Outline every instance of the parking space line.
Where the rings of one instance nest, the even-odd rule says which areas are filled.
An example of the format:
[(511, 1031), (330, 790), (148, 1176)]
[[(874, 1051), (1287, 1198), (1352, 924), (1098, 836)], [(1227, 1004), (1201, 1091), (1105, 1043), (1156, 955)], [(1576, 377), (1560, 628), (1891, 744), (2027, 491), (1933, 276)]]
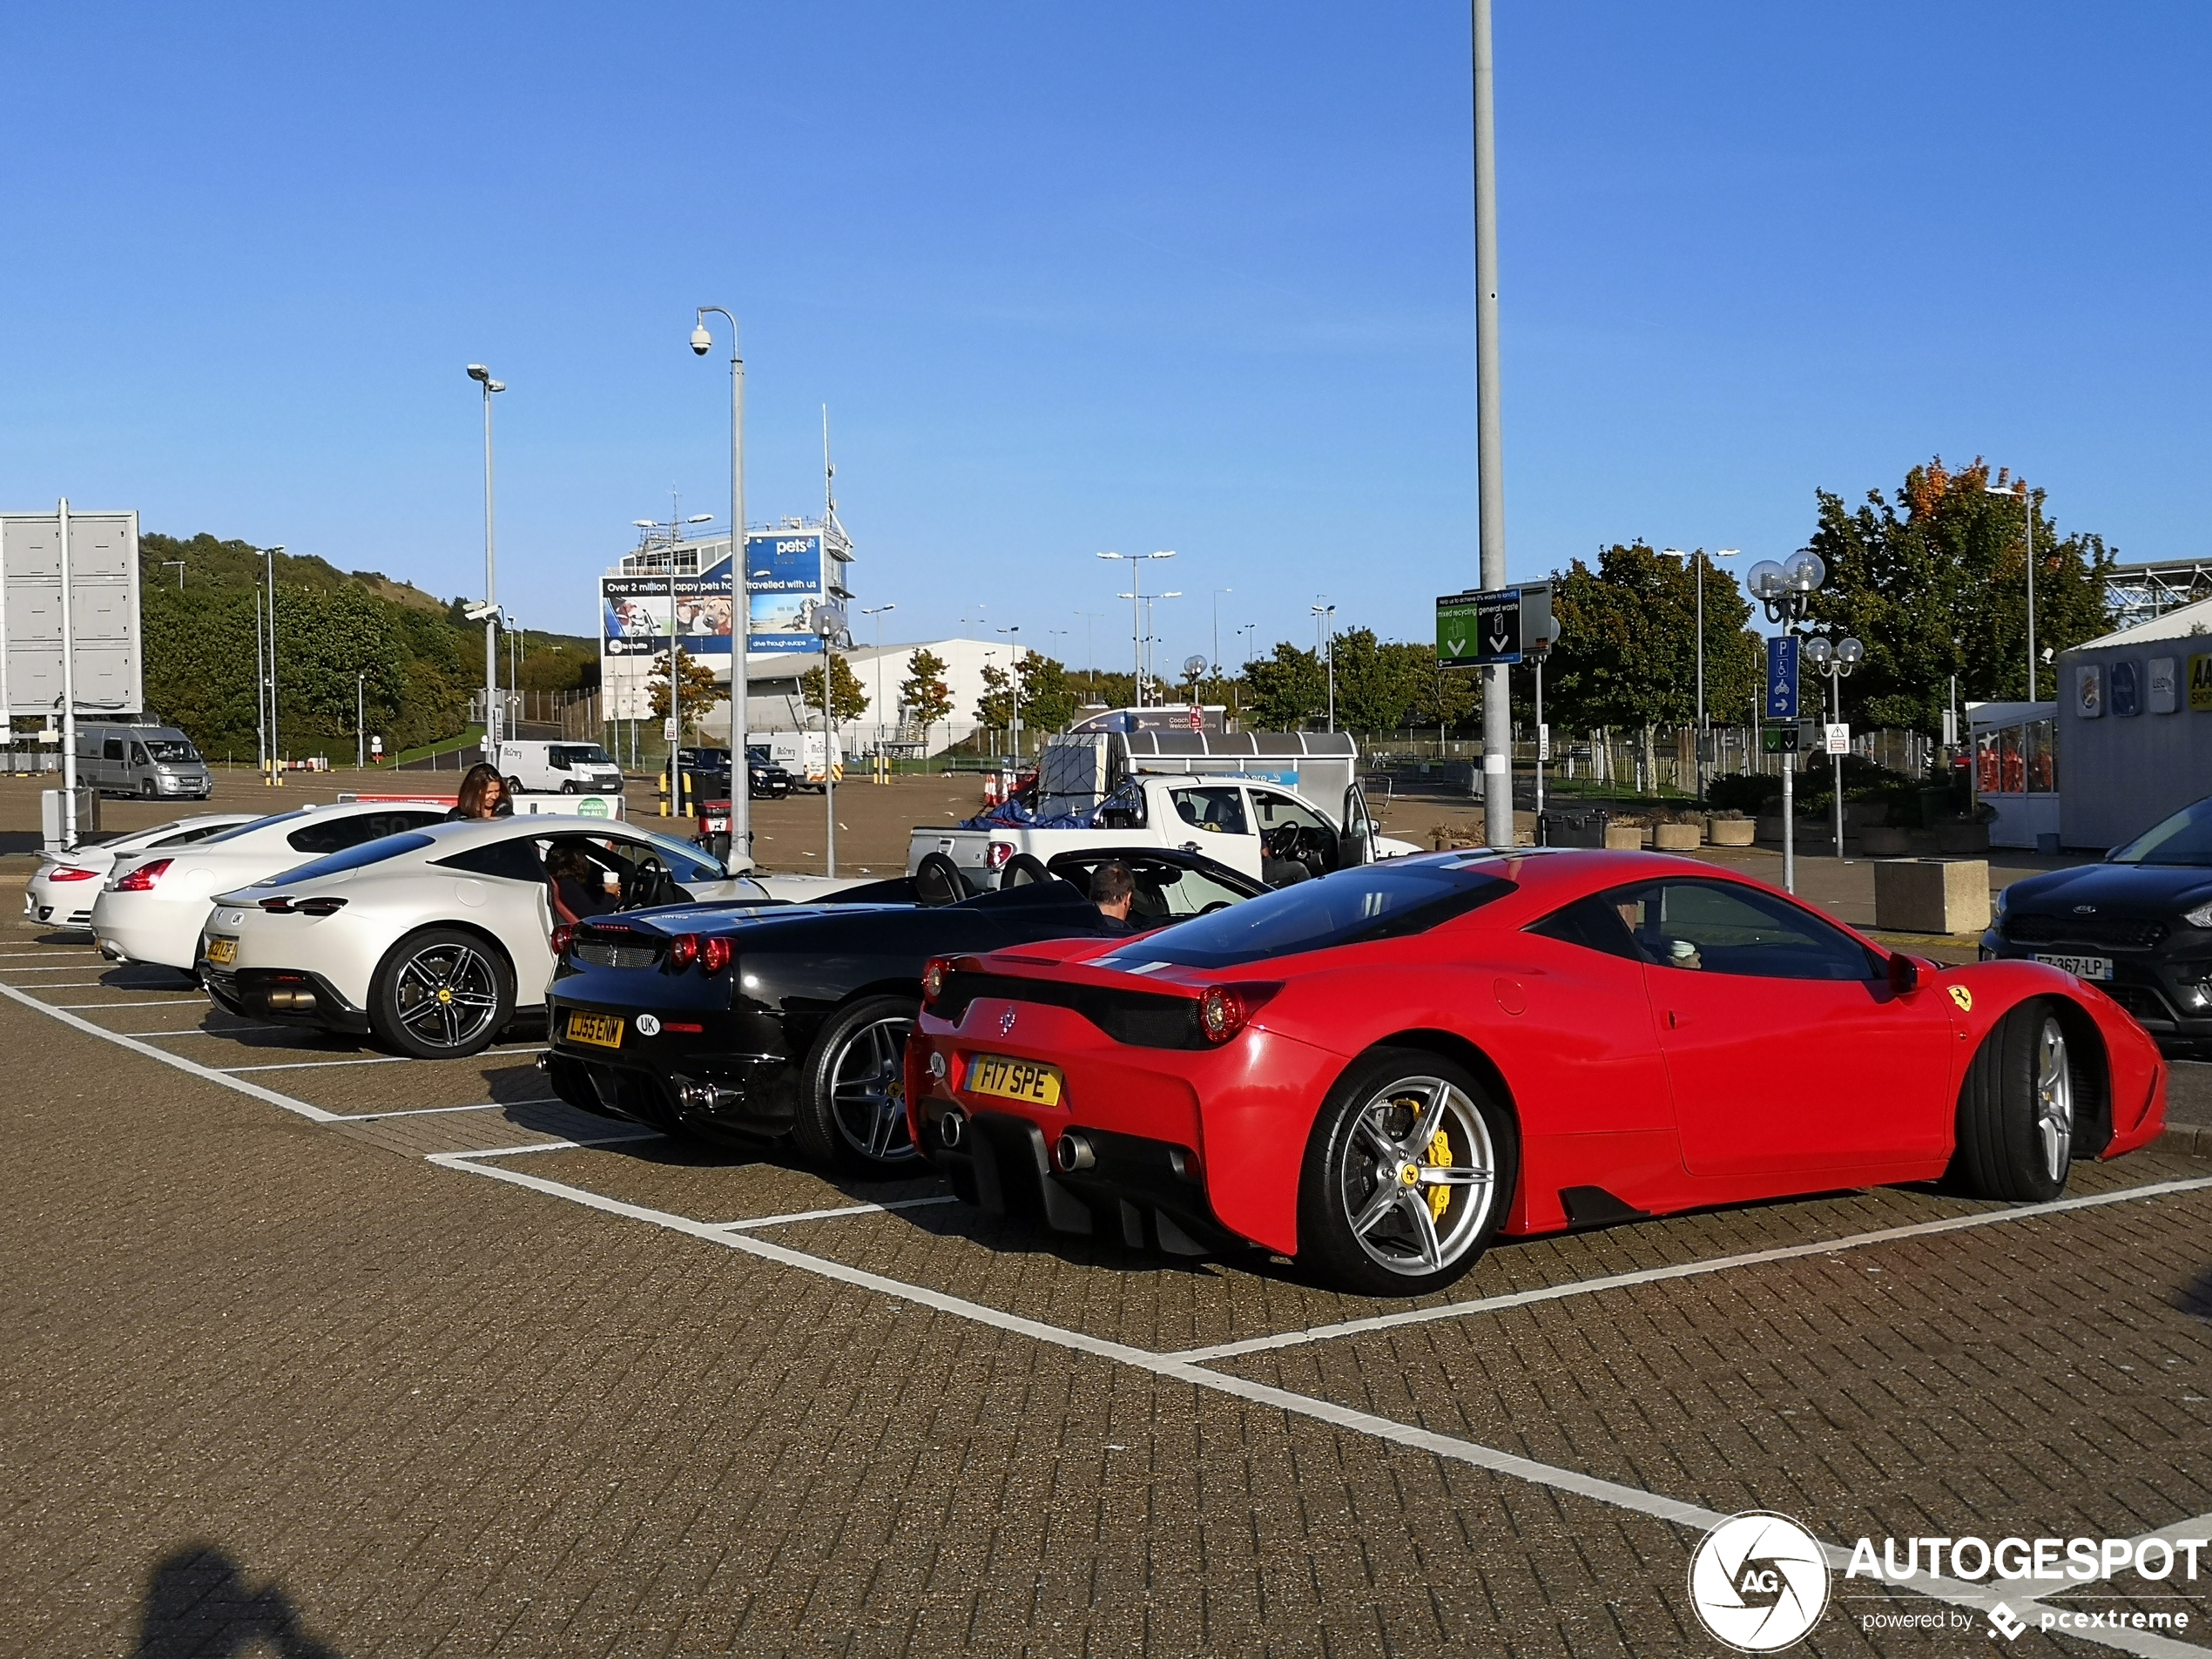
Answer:
[(2212, 1177), (2182, 1179), (1844, 1236), (1831, 1240), (1785, 1246), (1561, 1284), (1465, 1302), (1411, 1310), (1177, 1352), (1176, 1359), (1201, 1363), (1446, 1319), (1465, 1318), (1567, 1298), (1833, 1253), (1871, 1245), (2211, 1188)]
[(338, 1059), (283, 1062), (272, 1062), (218, 1068), (216, 1069), (233, 1074), (287, 1069), (409, 1062), (407, 1056), (371, 1055)]
[(286, 1031), (300, 1032), (302, 1028), (271, 1023), (238, 1025), (217, 1029), (194, 1028), (172, 1032), (120, 1033), (112, 1035), (134, 1038), (169, 1038), (195, 1036), (221, 1037), (239, 1035), (253, 1032)]
[[(95, 1004), (48, 1005), (55, 1008), (74, 1011), (107, 1009), (125, 1009), (134, 1010), (139, 1008), (192, 1005), (206, 1006), (207, 999), (203, 996), (148, 1001), (108, 1002)], [(69, 988), (44, 986), (37, 988), (44, 990)]]
[(75, 961), (62, 963), (52, 963), (47, 966), (36, 968), (0, 968), (0, 974), (30, 974), (67, 971), (80, 971), (86, 963)]
[(664, 1138), (658, 1131), (645, 1130), (639, 1133), (575, 1140), (561, 1140), (523, 1145), (429, 1155), (434, 1162), (444, 1159), (469, 1160), (581, 1149)]
[[(153, 989), (166, 988), (162, 987), (136, 987), (111, 985), (105, 981), (74, 981), (57, 983), (47, 981), (28, 988), (41, 992), (60, 989), (100, 988), (127, 991), (134, 989)], [(207, 999), (203, 997), (192, 1000), (204, 1001)]]
[(333, 1122), (337, 1115), (257, 1084), (224, 1075), (219, 1071), (152, 1046), (132, 1035), (108, 1031), (75, 1014), (43, 1002), (11, 985), (0, 982), (0, 995), (92, 1036), (124, 1047), (135, 1053), (315, 1122)]
[[(1644, 1489), (1537, 1460), (1203, 1366), (1173, 1354), (1158, 1353), (1051, 1325), (782, 1246), (748, 1233), (657, 1211), (515, 1170), (474, 1162), (483, 1154), (428, 1154), (432, 1164), (485, 1177), (735, 1250), (778, 1264), (1203, 1389), (1550, 1489), (1689, 1528), (1710, 1530), (1728, 1518), (1718, 1512)], [(2064, 1635), (2152, 1659), (2202, 1659), (2209, 1649), (2145, 1632), (2068, 1629)], [(1922, 1576), (1888, 1588), (1985, 1612), (2017, 1592), (2006, 1583), (1979, 1584)], [(1824, 1541), (1822, 1547), (1832, 1568), (1847, 1568), (1851, 1552)]]
[(473, 1112), (506, 1108), (561, 1104), (557, 1096), (545, 1096), (510, 1102), (494, 1102), (435, 1108), (400, 1109), (365, 1113), (341, 1113), (338, 1119), (344, 1122), (360, 1122), (418, 1116)]
[(958, 1201), (952, 1194), (934, 1197), (832, 1207), (712, 1224), (716, 1231), (726, 1231), (752, 1230), (816, 1220), (880, 1213), (950, 1204)]

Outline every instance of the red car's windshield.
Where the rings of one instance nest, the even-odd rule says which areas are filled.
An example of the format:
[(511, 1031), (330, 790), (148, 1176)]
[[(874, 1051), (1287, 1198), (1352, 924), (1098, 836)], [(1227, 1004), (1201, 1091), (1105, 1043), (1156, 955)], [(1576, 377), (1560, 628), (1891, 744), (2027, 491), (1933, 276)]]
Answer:
[(1151, 934), (1096, 961), (1103, 968), (1128, 968), (1143, 961), (1217, 969), (1336, 946), (1421, 933), (1514, 890), (1514, 884), (1455, 862), (1390, 860), (1305, 881)]

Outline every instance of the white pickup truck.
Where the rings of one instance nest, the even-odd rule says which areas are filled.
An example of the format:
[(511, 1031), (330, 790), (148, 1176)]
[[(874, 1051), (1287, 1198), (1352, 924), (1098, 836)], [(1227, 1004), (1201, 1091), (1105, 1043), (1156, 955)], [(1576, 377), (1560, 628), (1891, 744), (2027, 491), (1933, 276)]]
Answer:
[(1009, 865), (1025, 855), (1042, 865), (1059, 853), (1088, 847), (1158, 845), (1191, 850), (1278, 887), (1342, 867), (1426, 850), (1413, 844), (1381, 836), (1356, 783), (1345, 792), (1342, 815), (1337, 819), (1272, 780), (1233, 774), (1136, 774), (1124, 779), (1097, 810), (1095, 828), (917, 826), (911, 832), (907, 872), (915, 875), (932, 854), (949, 861), (970, 891), (997, 887)]

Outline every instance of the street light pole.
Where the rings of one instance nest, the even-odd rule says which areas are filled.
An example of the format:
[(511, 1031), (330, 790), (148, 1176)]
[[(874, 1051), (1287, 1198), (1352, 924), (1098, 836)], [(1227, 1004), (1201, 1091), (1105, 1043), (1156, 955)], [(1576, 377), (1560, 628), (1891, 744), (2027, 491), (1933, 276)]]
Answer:
[[(1494, 591), (1507, 585), (1507, 567), (1502, 493), (1501, 381), (1500, 353), (1494, 120), (1494, 80), (1490, 0), (1472, 0), (1476, 295), (1475, 299), (1480, 587)], [(1514, 844), (1510, 766), (1510, 669), (1499, 664), (1486, 671), (1483, 703), (1483, 777), (1487, 840), (1491, 846), (1510, 849)]]
[(1112, 551), (1101, 551), (1095, 556), (1102, 559), (1128, 561), (1132, 568), (1132, 590), (1129, 595), (1118, 596), (1130, 598), (1133, 605), (1133, 666), (1136, 706), (1144, 707), (1144, 644), (1145, 622), (1141, 593), (1141, 565), (1146, 560), (1169, 559), (1177, 556), (1175, 550), (1159, 550), (1145, 555), (1130, 555)]
[(273, 557), (284, 550), (281, 543), (264, 550), (267, 573), (269, 651), (268, 656), (268, 730), (269, 773), (266, 782), (282, 786), (279, 740), (277, 644), (277, 617), (273, 575)]
[(995, 631), (1008, 635), (1012, 692), (1010, 723), (1015, 762), (1018, 770), (1022, 759), (1021, 691), (1022, 676), (1019, 649), (1019, 624), (995, 629)]
[(878, 718), (877, 752), (881, 753), (883, 739), (883, 697), (882, 668), (883, 663), (880, 618), (881, 614), (897, 609), (894, 603), (863, 609), (862, 615), (875, 619), (874, 634), (875, 662), (878, 689), (875, 706)]
[(366, 753), (365, 726), (365, 673), (357, 671), (357, 771), (365, 769)]
[(481, 384), (482, 395), (485, 493), (485, 604), (489, 610), (485, 619), (485, 671), (483, 759), (495, 765), (499, 737), (496, 677), (496, 614), (489, 609), (496, 605), (496, 585), (492, 396), (506, 389), (505, 383), (493, 378), (485, 364), (469, 364), (466, 369), (469, 377)]
[[(1812, 597), (1824, 583), (1827, 567), (1818, 556), (1807, 550), (1796, 555), (1786, 567), (1775, 560), (1761, 560), (1747, 574), (1747, 586), (1762, 604), (1769, 621), (1782, 625), (1786, 638), (1808, 615)], [(1797, 759), (1793, 749), (1782, 752), (1784, 853), (1784, 890), (1794, 894), (1795, 866), (1793, 780)]]
[(732, 764), (732, 846), (751, 868), (749, 728), (747, 651), (750, 630), (749, 556), (745, 536), (743, 447), (744, 368), (739, 352), (739, 328), (733, 315), (720, 307), (699, 307), (690, 343), (696, 355), (704, 356), (713, 342), (703, 318), (711, 312), (724, 317), (732, 329), (731, 376), (732, 385), (731, 531), (733, 610), (731, 690)]
[(1704, 799), (1707, 732), (1704, 648), (1703, 572), (1710, 558), (1737, 557), (1741, 550), (1723, 549), (1709, 556), (1702, 552), (1686, 553), (1676, 549), (1664, 549), (1662, 555), (1695, 562), (1696, 577), (1696, 772), (1698, 799)]
[[(1310, 608), (1317, 621), (1317, 636), (1325, 630), (1325, 664), (1327, 681), (1327, 731), (1333, 733), (1335, 730), (1335, 712), (1333, 669), (1333, 615), (1337, 607), (1332, 604), (1317, 604)], [(1322, 638), (1317, 637), (1317, 648), (1323, 644)]]
[(2033, 495), (2024, 477), (2017, 479), (2017, 492), (1984, 483), (1985, 493), (2005, 499), (2018, 499), (2023, 503), (2025, 522), (2027, 669), (2027, 700), (2032, 703), (2038, 699), (2038, 660), (2036, 650), (2034, 591), (2033, 520), (2035, 512)]
[(1212, 596), (1213, 624), (1213, 656), (1212, 671), (1217, 677), (1222, 670), (1219, 651), (1218, 597), (1224, 593), (1234, 593), (1233, 587), (1213, 590)]

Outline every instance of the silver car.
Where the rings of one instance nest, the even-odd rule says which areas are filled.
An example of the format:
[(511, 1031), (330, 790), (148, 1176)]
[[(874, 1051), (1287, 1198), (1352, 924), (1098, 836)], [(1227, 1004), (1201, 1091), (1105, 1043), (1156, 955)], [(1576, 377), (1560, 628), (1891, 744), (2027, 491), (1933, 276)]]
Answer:
[(517, 1015), (542, 1015), (555, 961), (554, 931), (583, 914), (688, 900), (779, 902), (768, 885), (729, 871), (697, 846), (618, 823), (556, 817), (438, 824), (362, 844), (218, 896), (200, 941), (203, 981), (219, 1004), (239, 1014), (370, 1036), (395, 1052), (421, 1058), (462, 1058), (488, 1047)]

